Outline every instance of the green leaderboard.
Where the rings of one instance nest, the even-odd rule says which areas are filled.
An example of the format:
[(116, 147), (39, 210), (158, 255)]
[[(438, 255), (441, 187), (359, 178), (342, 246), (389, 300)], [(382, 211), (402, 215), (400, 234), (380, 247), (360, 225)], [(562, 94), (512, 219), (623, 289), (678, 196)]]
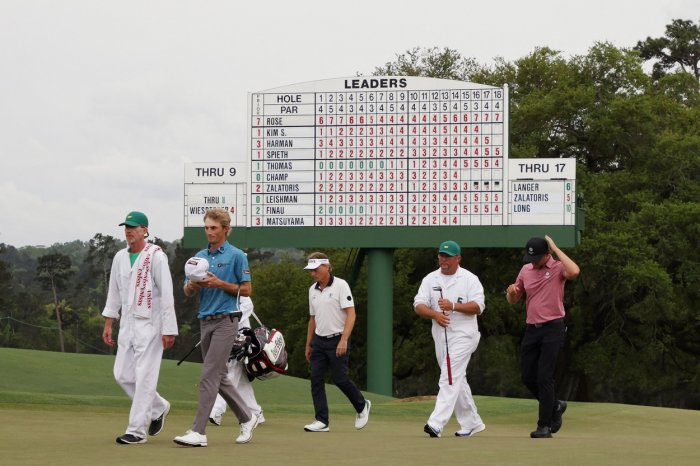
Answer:
[(569, 246), (579, 243), (574, 159), (508, 159), (508, 88), (457, 81), (418, 77), (356, 77), (307, 82), (249, 94), (247, 159), (235, 162), (194, 163), (185, 166), (185, 246), (197, 247), (203, 245), (202, 215), (212, 207), (224, 207), (232, 214), (234, 242), (241, 247), (431, 247), (448, 237), (470, 247), (516, 247), (535, 234), (553, 234), (559, 244)]

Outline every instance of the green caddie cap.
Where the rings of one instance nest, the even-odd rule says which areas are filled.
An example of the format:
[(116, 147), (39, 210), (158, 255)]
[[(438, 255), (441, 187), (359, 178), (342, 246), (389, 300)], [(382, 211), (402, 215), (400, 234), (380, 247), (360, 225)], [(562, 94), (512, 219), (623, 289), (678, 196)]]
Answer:
[(142, 226), (144, 227), (148, 227), (148, 218), (144, 213), (136, 211), (131, 211), (133, 212), (128, 213), (123, 223), (119, 224), (120, 227), (126, 225), (134, 227)]
[(445, 254), (451, 256), (456, 256), (461, 255), (461, 248), (456, 242), (448, 240), (443, 242), (439, 247), (438, 254)]

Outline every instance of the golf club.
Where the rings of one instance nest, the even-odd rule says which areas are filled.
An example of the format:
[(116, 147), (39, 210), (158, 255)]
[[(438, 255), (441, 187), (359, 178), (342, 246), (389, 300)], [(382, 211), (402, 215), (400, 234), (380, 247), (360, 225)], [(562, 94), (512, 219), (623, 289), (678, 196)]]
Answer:
[(197, 343), (184, 357), (177, 362), (178, 367), (188, 356), (189, 356), (194, 352), (196, 348), (198, 348), (201, 343), (201, 340), (197, 342)]
[[(452, 385), (452, 379), (451, 364), (448, 344), (447, 335), (447, 329), (448, 328), (444, 327), (445, 336), (446, 356), (446, 362), (447, 366), (448, 378), (449, 385)], [(441, 286), (434, 286), (433, 289), (435, 291), (440, 291), (440, 298), (443, 299), (442, 289)], [(443, 313), (444, 315), (444, 310)]]

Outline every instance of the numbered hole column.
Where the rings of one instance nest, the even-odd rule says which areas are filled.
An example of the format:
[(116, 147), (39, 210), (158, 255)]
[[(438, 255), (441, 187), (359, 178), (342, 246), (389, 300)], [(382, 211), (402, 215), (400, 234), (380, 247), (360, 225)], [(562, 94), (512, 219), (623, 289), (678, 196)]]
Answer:
[(460, 91), (454, 90), (450, 92), (449, 130), (450, 142), (450, 155), (453, 157), (461, 157), (461, 112)]
[(314, 213), (315, 217), (315, 225), (320, 226), (325, 226), (326, 204), (327, 195), (325, 186), (327, 178), (326, 170), (328, 162), (327, 160), (315, 160), (315, 187), (316, 195), (315, 204), (316, 208)]
[(396, 217), (397, 225), (402, 226), (408, 225), (409, 213), (409, 208), (407, 200), (409, 195), (407, 192), (403, 191), (396, 194)]
[(410, 191), (412, 192), (407, 193), (407, 197), (408, 201), (406, 205), (406, 210), (407, 224), (411, 226), (419, 226), (419, 202), (418, 204), (420, 194), (414, 191)]
[(492, 225), (492, 215), (493, 215), (491, 207), (491, 183), (488, 179), (482, 182), (481, 203), (481, 225)]
[(374, 195), (374, 201), (373, 203), (374, 207), (373, 211), (374, 217), (373, 226), (387, 226), (387, 218), (386, 193), (378, 193)]
[(371, 193), (363, 193), (361, 196), (361, 213), (362, 219), (361, 219), (363, 226), (370, 226), (370, 220), (374, 215), (373, 211), (373, 207), (370, 203), (370, 196), (374, 195)]
[(335, 217), (337, 213), (336, 202), (337, 204), (338, 184), (338, 160), (327, 160), (327, 168), (326, 175), (327, 179), (325, 185), (326, 186), (325, 190), (327, 197), (326, 207), (327, 205), (326, 225), (332, 226), (336, 226)]
[(471, 207), (471, 199), (469, 191), (464, 191), (459, 194), (461, 200), (460, 205), (460, 225), (465, 226), (471, 225), (472, 214)]
[[(367, 139), (367, 147), (366, 158), (370, 159), (374, 159), (378, 158), (378, 143), (379, 139), (378, 132), (377, 117), (374, 113), (370, 113), (365, 116), (367, 123), (366, 129)], [(374, 109), (376, 105), (372, 104), (367, 104), (367, 109)]]
[(345, 210), (344, 205), (346, 201), (347, 185), (346, 178), (347, 180), (347, 174), (348, 160), (336, 160), (335, 185), (335, 192), (336, 196), (335, 201), (335, 226), (345, 226)]
[(378, 196), (376, 192), (368, 192), (366, 196), (367, 196), (367, 201), (365, 211), (366, 226), (376, 226), (379, 224), (378, 219), (379, 211)]
[(337, 159), (344, 159), (348, 157), (348, 144), (347, 140), (348, 132), (348, 125), (347, 106), (345, 101), (346, 97), (344, 93), (338, 93), (337, 96), (338, 103), (336, 107), (336, 137), (335, 141), (336, 155)]
[(397, 192), (401, 192), (406, 193), (408, 189), (408, 167), (410, 163), (408, 159), (398, 159), (396, 168), (394, 171), (394, 189), (391, 191)]
[(356, 92), (345, 93), (346, 107), (346, 112), (347, 120), (346, 124), (347, 128), (346, 136), (347, 148), (347, 159), (356, 159), (358, 156), (358, 143), (357, 139), (358, 135), (357, 96)]
[(493, 161), (494, 175), (495, 179), (503, 179), (503, 168), (504, 164), (503, 160), (504, 154), (504, 149), (503, 124), (494, 124), (491, 129), (492, 132), (491, 137), (491, 157)]
[[(494, 189), (492, 193), (491, 211), (492, 215), (491, 225), (503, 225), (503, 207), (502, 203), (503, 197), (503, 193), (499, 190), (497, 185), (494, 185)], [(499, 185), (501, 184), (499, 181)]]
[(317, 102), (315, 107), (316, 111), (316, 132), (315, 136), (316, 140), (315, 153), (315, 157), (317, 160), (326, 159), (326, 137), (328, 136), (327, 119), (326, 111), (327, 101), (326, 93), (317, 93), (316, 98)]
[(460, 193), (456, 190), (452, 191), (452, 189), (449, 194), (450, 198), (449, 207), (450, 225), (455, 226), (461, 225), (461, 197)]
[(479, 189), (479, 182), (472, 182), (472, 187), (474, 188), (470, 194), (471, 203), (471, 217), (470, 221), (471, 225), (482, 225), (482, 204), (481, 193)]
[(372, 159), (364, 161), (363, 166), (364, 168), (362, 173), (360, 174), (363, 182), (361, 188), (362, 192), (364, 192), (368, 194), (376, 192), (375, 180), (376, 178), (376, 159)]
[(327, 201), (325, 211), (325, 226), (336, 226), (336, 220), (335, 218), (337, 210), (336, 205), (336, 201), (337, 195), (333, 193), (326, 194)]
[[(359, 163), (359, 160), (348, 160), (347, 163), (346, 179), (347, 177), (346, 188), (346, 193), (348, 197), (346, 198), (348, 206), (353, 206), (355, 202), (358, 190), (357, 171)], [(356, 209), (348, 209), (346, 217), (348, 226), (356, 226), (356, 218), (352, 218), (356, 215)]]
[(358, 114), (356, 118), (357, 124), (355, 128), (356, 138), (356, 159), (363, 159), (367, 158), (368, 133), (368, 129), (366, 125), (366, 116), (363, 114)]
[(357, 212), (356, 199), (357, 194), (353, 193), (347, 193), (346, 197), (345, 208), (346, 209), (345, 216), (345, 220), (346, 226), (353, 227), (357, 225), (356, 216)]

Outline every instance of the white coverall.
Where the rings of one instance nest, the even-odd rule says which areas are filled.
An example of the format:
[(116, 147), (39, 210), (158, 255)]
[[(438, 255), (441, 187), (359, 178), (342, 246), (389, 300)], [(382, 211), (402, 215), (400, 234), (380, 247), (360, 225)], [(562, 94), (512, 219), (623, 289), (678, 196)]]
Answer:
[[(228, 369), (228, 377), (244, 402), (253, 414), (260, 416), (263, 410), (256, 400), (253, 388), (252, 383), (248, 378), (243, 362), (234, 359), (228, 361), (227, 365)], [(254, 307), (251, 298), (247, 297), (240, 297), (239, 305), (239, 309), (242, 313), (239, 325), (239, 329), (245, 327), (250, 328), (250, 320)], [(225, 413), (227, 408), (226, 401), (217, 393), (216, 400), (211, 412), (210, 418), (215, 418)]]
[(169, 268), (167, 255), (161, 250), (154, 252), (151, 264), (151, 276), (153, 290), (152, 313), (150, 317), (136, 317), (132, 310), (133, 303), (129, 303), (129, 291), (133, 284), (131, 275), (137, 273), (138, 259), (132, 268), (127, 248), (117, 251), (112, 264), (108, 294), (102, 316), (120, 320), (117, 353), (114, 366), (114, 375), (117, 382), (132, 400), (128, 426), (125, 433), (145, 439), (150, 422), (158, 417), (168, 408), (169, 403), (156, 392), (163, 349), (162, 335), (178, 335), (174, 304), (172, 280)]
[[(434, 410), (428, 419), (428, 423), (436, 432), (441, 432), (454, 412), (462, 431), (470, 431), (484, 423), (477, 411), (466, 376), (466, 369), (472, 353), (476, 350), (480, 339), (476, 315), (467, 314), (459, 312), (451, 312), (447, 335), (453, 384), (449, 385), (446, 358), (445, 329), (433, 319), (431, 332), (434, 340), (436, 357), (441, 370), (438, 393)], [(455, 303), (477, 302), (482, 313), (485, 307), (485, 300), (483, 288), (477, 276), (460, 266), (454, 275), (443, 275), (439, 269), (428, 274), (423, 280), (414, 301), (414, 305), (423, 304), (441, 313), (438, 303), (441, 296), (433, 287), (441, 287), (443, 297)]]

